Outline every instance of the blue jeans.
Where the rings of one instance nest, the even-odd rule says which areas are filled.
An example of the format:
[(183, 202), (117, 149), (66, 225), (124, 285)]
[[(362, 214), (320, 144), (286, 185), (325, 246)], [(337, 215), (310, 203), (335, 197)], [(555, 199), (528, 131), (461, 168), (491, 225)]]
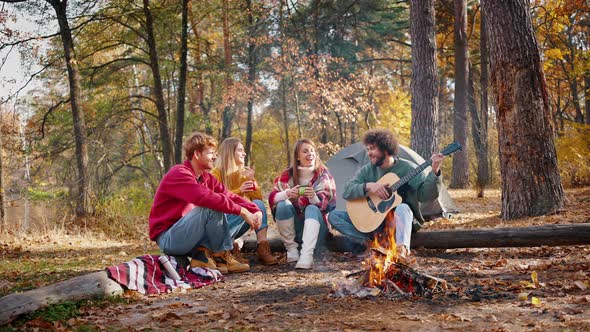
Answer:
[[(402, 203), (395, 208), (395, 214), (394, 219), (396, 227), (395, 233), (396, 237), (396, 243), (399, 245), (404, 245), (410, 250), (410, 244), (413, 219), (413, 213), (408, 205)], [(370, 233), (363, 233), (356, 229), (346, 211), (333, 211), (330, 214), (328, 219), (331, 225), (342, 234), (356, 242), (363, 244), (370, 238)]]
[(328, 231), (326, 223), (324, 222), (323, 215), (319, 208), (315, 205), (309, 205), (305, 207), (302, 214), (298, 214), (295, 208), (289, 200), (278, 202), (275, 213), (275, 220), (284, 220), (294, 218), (296, 235), (295, 241), (301, 244), (304, 224), (305, 219), (315, 219), (320, 225), (320, 229), (316, 245), (316, 249), (325, 247), (326, 238)]
[[(238, 215), (226, 214), (231, 236), (234, 240), (240, 237), (246, 233), (250, 229), (250, 225), (246, 223), (244, 219)], [(252, 202), (256, 204), (262, 213), (262, 219), (261, 226), (255, 231), (257, 232), (268, 227), (268, 221), (266, 209), (264, 202), (260, 200), (253, 200)]]
[(197, 247), (202, 246), (207, 248), (214, 252), (219, 252), (229, 250), (233, 248), (233, 243), (231, 238), (227, 220), (223, 213), (214, 210), (201, 207), (196, 207), (170, 227), (158, 237), (157, 242), (163, 253), (169, 255), (189, 255), (192, 250)]

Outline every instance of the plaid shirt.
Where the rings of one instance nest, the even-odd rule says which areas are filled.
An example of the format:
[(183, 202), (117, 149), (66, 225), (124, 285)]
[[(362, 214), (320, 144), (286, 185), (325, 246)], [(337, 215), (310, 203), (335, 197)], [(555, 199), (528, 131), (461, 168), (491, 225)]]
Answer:
[[(327, 168), (314, 171), (314, 175), (310, 183), (319, 199), (317, 205), (322, 213), (325, 224), (329, 225), (327, 218), (328, 213), (335, 209), (336, 205), (336, 188), (334, 179)], [(281, 173), (274, 181), (274, 187), (269, 196), (269, 204), (272, 208), (273, 214), (278, 203), (275, 198), (278, 193), (289, 189), (294, 186), (291, 168), (289, 168)], [(305, 207), (311, 204), (309, 200), (306, 196), (301, 196), (296, 199), (290, 199), (298, 214), (302, 214)]]

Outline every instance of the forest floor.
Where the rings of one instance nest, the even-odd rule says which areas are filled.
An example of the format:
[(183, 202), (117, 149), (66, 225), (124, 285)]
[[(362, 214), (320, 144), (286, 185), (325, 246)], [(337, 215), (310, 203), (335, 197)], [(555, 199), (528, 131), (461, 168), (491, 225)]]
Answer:
[[(293, 264), (283, 263), (272, 267), (258, 266), (254, 256), (248, 256), (252, 263), (251, 272), (227, 275), (224, 281), (200, 289), (148, 297), (128, 292), (122, 300), (90, 301), (76, 307), (75, 314), (56, 319), (48, 315), (31, 315), (5, 326), (1, 330), (220, 330), (374, 330), (427, 331), (448, 330), (471, 331), (590, 331), (590, 245), (578, 246), (519, 248), (492, 248), (435, 250), (415, 249), (420, 271), (446, 280), (450, 286), (447, 292), (430, 298), (418, 297), (396, 301), (380, 298), (334, 297), (333, 285), (341, 281), (344, 275), (362, 269), (363, 254), (329, 252), (317, 259), (312, 271), (295, 271)], [(135, 256), (158, 253), (157, 246), (146, 240), (125, 243), (98, 237), (63, 235), (57, 236), (0, 239), (0, 295), (38, 287), (130, 260)], [(486, 198), (478, 199), (471, 190), (450, 191), (462, 213), (451, 219), (441, 219), (428, 223), (428, 229), (507, 227), (590, 222), (590, 187), (567, 190), (568, 203), (561, 214), (503, 222), (499, 217), (501, 205), (500, 192), (495, 190), (486, 191)]]

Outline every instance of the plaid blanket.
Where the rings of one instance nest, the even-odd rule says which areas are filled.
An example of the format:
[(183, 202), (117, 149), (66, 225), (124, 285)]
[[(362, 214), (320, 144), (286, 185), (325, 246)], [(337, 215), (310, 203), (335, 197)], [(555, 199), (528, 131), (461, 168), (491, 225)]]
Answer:
[(157, 255), (144, 255), (136, 258), (128, 262), (105, 268), (109, 277), (128, 289), (137, 291), (143, 294), (158, 294), (170, 292), (177, 288), (199, 288), (209, 285), (218, 281), (223, 281), (223, 275), (217, 270), (202, 268), (185, 269), (181, 267), (173, 256), (166, 256), (181, 278), (180, 280), (175, 280), (167, 275), (164, 268)]

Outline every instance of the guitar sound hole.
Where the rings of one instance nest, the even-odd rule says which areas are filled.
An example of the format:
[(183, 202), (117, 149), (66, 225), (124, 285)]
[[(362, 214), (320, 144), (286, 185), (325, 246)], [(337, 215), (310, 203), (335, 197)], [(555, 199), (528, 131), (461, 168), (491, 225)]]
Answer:
[(388, 194), (388, 198), (391, 198), (393, 195), (393, 190), (391, 188), (387, 187), (386, 189)]

